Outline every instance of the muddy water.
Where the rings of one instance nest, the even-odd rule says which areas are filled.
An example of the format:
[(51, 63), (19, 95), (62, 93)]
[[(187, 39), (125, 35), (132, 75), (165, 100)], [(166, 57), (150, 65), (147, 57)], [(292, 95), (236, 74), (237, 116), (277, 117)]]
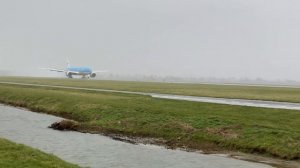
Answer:
[(197, 153), (186, 152), (177, 150), (169, 150), (161, 147), (148, 145), (135, 145), (113, 140), (107, 137), (99, 135), (86, 134), (75, 132), (63, 132), (57, 131), (47, 128), (51, 123), (62, 120), (60, 118), (43, 114), (34, 113), (21, 109), (5, 106), (0, 104), (0, 137), (8, 139), (15, 142), (24, 144), (41, 150), (48, 153), (51, 153), (65, 160), (79, 165), (85, 167), (89, 167), (106, 168), (110, 167), (119, 168), (153, 168), (151, 167), (160, 168), (231, 168), (268, 168), (271, 166), (243, 161), (216, 155), (205, 155)]

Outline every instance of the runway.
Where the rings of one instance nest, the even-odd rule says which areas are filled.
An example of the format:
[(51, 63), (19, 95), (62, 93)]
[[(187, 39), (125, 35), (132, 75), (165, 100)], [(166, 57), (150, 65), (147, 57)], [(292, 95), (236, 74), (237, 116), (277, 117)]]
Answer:
[(38, 87), (56, 88), (61, 89), (82, 90), (85, 91), (108, 92), (113, 93), (134, 94), (139, 95), (150, 96), (154, 98), (168, 99), (173, 100), (182, 100), (186, 101), (199, 102), (214, 103), (218, 104), (235, 105), (242, 106), (257, 107), (268, 108), (283, 109), (296, 110), (300, 110), (300, 103), (278, 102), (272, 101), (252, 100), (240, 99), (218, 98), (209, 97), (187, 96), (182, 95), (164, 94), (152, 93), (138, 92), (126, 91), (118, 90), (100, 89), (88, 88), (78, 87), (64, 86), (50, 85), (34, 84), (26, 83), (6, 82), (0, 82), (0, 84), (25, 86)]

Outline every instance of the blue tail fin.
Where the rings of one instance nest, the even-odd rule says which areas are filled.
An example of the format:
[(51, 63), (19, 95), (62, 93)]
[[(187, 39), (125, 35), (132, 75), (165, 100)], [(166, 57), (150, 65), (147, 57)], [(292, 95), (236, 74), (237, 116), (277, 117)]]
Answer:
[(67, 57), (67, 68), (70, 68), (71, 66), (69, 59), (69, 57)]

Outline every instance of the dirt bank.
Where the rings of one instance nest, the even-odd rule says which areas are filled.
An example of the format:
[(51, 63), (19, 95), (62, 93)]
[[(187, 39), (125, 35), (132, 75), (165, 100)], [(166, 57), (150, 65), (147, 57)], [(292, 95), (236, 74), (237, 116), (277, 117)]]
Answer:
[(113, 131), (105, 130), (99, 127), (88, 127), (75, 121), (69, 120), (63, 120), (53, 123), (48, 127), (55, 130), (64, 131), (75, 131), (85, 133), (99, 134), (110, 137), (115, 140), (133, 144), (137, 145), (142, 144), (148, 145), (146, 144), (157, 145), (162, 146), (169, 149), (179, 149), (184, 151), (193, 152), (204, 154), (220, 155), (241, 160), (266, 164), (279, 168), (300, 168), (300, 161), (291, 161), (285, 160), (269, 157), (258, 155), (242, 153), (243, 152), (234, 152), (225, 150), (213, 144), (208, 143), (202, 146), (201, 150), (196, 150), (196, 149), (181, 145), (181, 143), (168, 141), (160, 138), (152, 138), (137, 136), (130, 135), (126, 135), (119, 133)]

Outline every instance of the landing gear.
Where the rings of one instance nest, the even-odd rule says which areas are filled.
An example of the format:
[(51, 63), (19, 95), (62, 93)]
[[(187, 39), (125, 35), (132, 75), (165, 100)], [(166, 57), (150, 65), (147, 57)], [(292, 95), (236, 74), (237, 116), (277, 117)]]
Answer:
[(82, 79), (85, 79), (90, 77), (86, 75), (82, 75)]

